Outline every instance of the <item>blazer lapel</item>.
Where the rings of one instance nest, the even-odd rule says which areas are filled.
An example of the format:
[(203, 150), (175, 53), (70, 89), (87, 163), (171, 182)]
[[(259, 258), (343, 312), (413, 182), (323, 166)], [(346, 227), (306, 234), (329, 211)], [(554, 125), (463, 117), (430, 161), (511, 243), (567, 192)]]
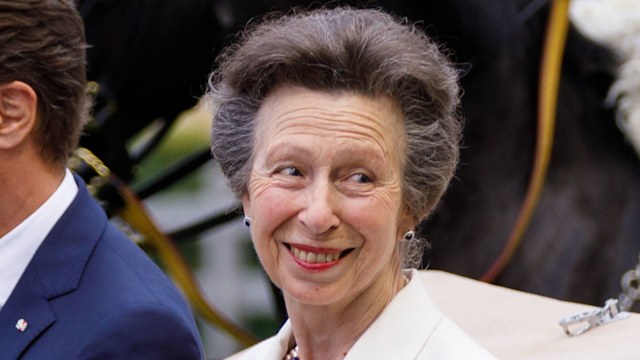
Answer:
[[(40, 246), (0, 313), (0, 358), (16, 358), (28, 347), (30, 343), (55, 322), (56, 316), (48, 301), (76, 290), (84, 269), (89, 258), (107, 224), (107, 218), (103, 211), (87, 191), (84, 182), (76, 175), (75, 178), (79, 189), (76, 197)], [(27, 322), (23, 332), (16, 328), (16, 324), (21, 319)]]
[[(0, 312), (0, 358), (7, 359), (12, 359), (17, 358), (32, 341), (41, 333), (47, 329), (56, 319), (55, 315), (50, 307), (46, 296), (42, 287), (39, 279), (33, 267), (29, 267), (22, 276), (20, 281), (7, 302)], [(16, 327), (17, 323), (22, 319), (22, 331)]]
[(293, 335), (290, 320), (287, 320), (285, 323), (274, 337), (268, 352), (264, 357), (265, 360), (281, 360), (285, 355), (293, 342)]
[(374, 358), (385, 359), (415, 359), (443, 318), (442, 314), (434, 304), (426, 291), (416, 270), (404, 270), (404, 274), (409, 276), (412, 280), (393, 299), (359, 339), (355, 343), (349, 351), (345, 360)]

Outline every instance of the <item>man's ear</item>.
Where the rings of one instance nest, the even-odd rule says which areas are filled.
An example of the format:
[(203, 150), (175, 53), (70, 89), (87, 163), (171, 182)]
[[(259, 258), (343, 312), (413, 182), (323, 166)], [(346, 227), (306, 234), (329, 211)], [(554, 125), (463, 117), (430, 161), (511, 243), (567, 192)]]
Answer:
[(0, 84), (0, 149), (10, 149), (15, 147), (26, 139), (35, 127), (37, 115), (37, 96), (32, 87), (25, 83), (20, 81), (15, 81), (8, 83)]

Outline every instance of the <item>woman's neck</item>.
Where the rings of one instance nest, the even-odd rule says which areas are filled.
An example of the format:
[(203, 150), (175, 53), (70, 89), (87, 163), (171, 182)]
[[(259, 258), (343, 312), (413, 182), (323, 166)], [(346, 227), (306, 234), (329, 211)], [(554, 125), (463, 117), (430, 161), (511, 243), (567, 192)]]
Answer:
[(405, 283), (403, 276), (399, 272), (391, 276), (383, 276), (377, 280), (354, 299), (345, 304), (311, 305), (300, 303), (285, 294), (285, 301), (296, 343), (299, 349), (299, 358), (305, 360), (330, 360), (343, 359), (348, 351), (382, 311), (385, 307), (402, 288)]

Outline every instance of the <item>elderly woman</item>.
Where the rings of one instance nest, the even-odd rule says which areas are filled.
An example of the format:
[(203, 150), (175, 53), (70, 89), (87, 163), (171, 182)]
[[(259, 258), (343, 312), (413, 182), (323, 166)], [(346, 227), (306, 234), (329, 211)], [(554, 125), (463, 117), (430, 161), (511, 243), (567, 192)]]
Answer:
[(246, 31), (239, 43), (225, 50), (212, 77), (208, 100), (213, 109), (212, 150), (235, 194), (241, 198), (255, 248), (268, 277), (282, 290), (289, 319), (277, 335), (237, 355), (242, 359), (487, 359), (494, 358), (439, 312), (430, 299), (418, 271), (401, 269), (421, 254), (413, 229), (429, 214), (447, 187), (456, 167), (461, 124), (456, 116), (459, 99), (457, 74), (433, 42), (414, 26), (381, 11), (338, 8), (295, 13), (266, 20)]

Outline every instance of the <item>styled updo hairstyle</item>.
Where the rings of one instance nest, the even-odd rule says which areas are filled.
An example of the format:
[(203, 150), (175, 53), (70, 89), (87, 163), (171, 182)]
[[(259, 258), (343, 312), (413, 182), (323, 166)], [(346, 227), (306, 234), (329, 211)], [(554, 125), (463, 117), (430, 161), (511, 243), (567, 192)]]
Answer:
[(250, 24), (235, 44), (225, 50), (219, 58), (219, 65), (210, 77), (207, 101), (213, 112), (212, 141), (212, 153), (220, 165), (233, 192), (240, 198), (246, 191), (254, 154), (256, 115), (264, 99), (277, 85), (288, 84), (331, 93), (348, 92), (372, 96), (387, 96), (397, 103), (403, 114), (406, 137), (405, 152), (402, 165), (404, 203), (416, 224), (430, 213), (446, 189), (458, 163), (461, 126), (458, 112), (459, 100), (458, 74), (436, 44), (422, 31), (405, 19), (401, 19), (377, 9), (357, 9), (348, 7), (307, 11), (295, 11), (283, 16), (270, 16), (255, 24)]

